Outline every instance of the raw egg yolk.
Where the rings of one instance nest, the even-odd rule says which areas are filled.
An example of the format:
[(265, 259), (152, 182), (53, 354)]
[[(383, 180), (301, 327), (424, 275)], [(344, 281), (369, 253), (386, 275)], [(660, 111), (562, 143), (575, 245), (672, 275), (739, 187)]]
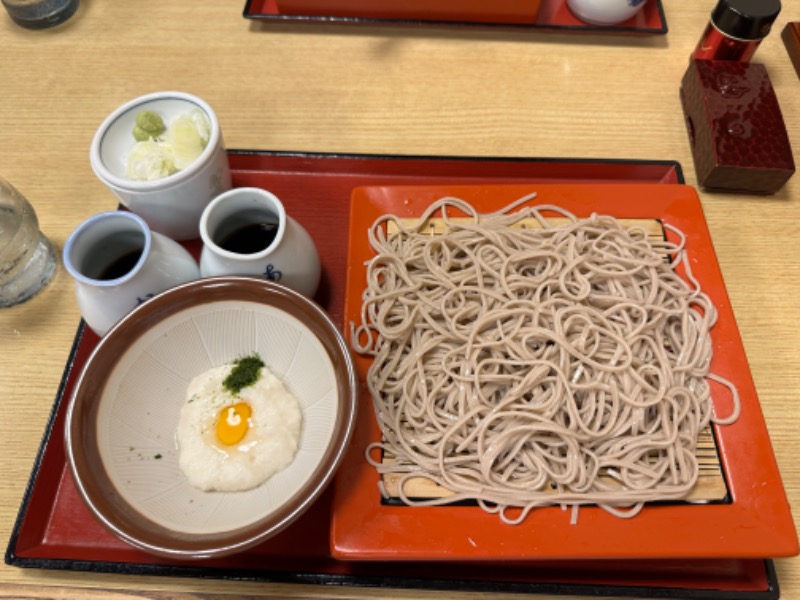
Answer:
[(218, 440), (223, 444), (228, 446), (236, 444), (242, 440), (248, 431), (249, 425), (248, 419), (250, 418), (252, 411), (250, 405), (246, 403), (239, 403), (234, 405), (224, 407), (218, 415), (216, 432)]

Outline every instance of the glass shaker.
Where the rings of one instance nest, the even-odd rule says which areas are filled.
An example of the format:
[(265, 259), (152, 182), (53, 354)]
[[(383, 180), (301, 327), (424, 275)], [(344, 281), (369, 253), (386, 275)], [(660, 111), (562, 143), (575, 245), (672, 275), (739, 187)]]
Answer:
[(41, 290), (51, 279), (56, 269), (57, 259), (53, 246), (40, 230), (37, 217), (31, 205), (10, 183), (0, 177), (0, 308), (13, 306), (29, 299)]
[(712, 12), (710, 20), (692, 56), (693, 59), (708, 60), (749, 62), (761, 42), (769, 33), (781, 9), (780, 0), (720, 0)]

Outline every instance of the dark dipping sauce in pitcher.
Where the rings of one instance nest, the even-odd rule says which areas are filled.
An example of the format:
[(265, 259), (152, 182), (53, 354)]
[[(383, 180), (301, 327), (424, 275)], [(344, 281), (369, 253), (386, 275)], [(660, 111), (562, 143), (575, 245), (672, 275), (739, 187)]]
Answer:
[(216, 242), (221, 248), (230, 252), (241, 254), (252, 254), (260, 252), (268, 248), (276, 238), (278, 231), (278, 223), (262, 222), (260, 223), (253, 223), (237, 228), (226, 235)]
[(137, 264), (142, 254), (142, 249), (137, 249), (126, 253), (117, 258), (102, 270), (97, 278), (100, 280), (111, 280), (123, 277), (131, 271)]

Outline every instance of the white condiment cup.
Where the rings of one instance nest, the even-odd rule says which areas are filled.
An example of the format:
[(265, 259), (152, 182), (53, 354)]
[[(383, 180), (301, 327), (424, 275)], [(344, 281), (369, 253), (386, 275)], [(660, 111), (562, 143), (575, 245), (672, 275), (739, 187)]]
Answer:
[[(312, 238), (300, 224), (286, 213), (284, 206), (274, 194), (259, 188), (244, 187), (233, 189), (220, 195), (209, 204), (203, 213), (200, 223), (200, 232), (203, 244), (200, 261), (200, 269), (203, 277), (226, 275), (259, 275), (299, 292), (308, 298), (313, 296), (319, 284), (321, 268), (318, 252)], [(264, 249), (255, 252), (241, 253), (224, 248), (220, 245), (225, 237), (248, 224), (265, 222), (272, 222), (276, 228), (274, 238)]]
[(600, 25), (612, 25), (621, 23), (633, 17), (643, 8), (647, 0), (567, 0), (567, 4), (572, 13), (580, 19), (589, 23)]
[[(218, 118), (211, 107), (203, 100), (190, 94), (174, 91), (166, 91), (145, 95), (130, 101), (113, 111), (98, 128), (91, 145), (90, 162), (97, 177), (118, 197), (122, 204), (143, 218), (151, 229), (179, 241), (199, 238), (199, 219), (204, 209), (215, 196), (231, 188), (231, 175)], [(160, 115), (168, 127), (171, 119), (199, 108), (205, 115), (210, 125), (209, 141), (200, 156), (185, 168), (163, 178), (149, 181), (132, 180), (126, 176), (127, 156), (136, 142), (132, 134), (137, 114), (142, 111), (152, 111)]]

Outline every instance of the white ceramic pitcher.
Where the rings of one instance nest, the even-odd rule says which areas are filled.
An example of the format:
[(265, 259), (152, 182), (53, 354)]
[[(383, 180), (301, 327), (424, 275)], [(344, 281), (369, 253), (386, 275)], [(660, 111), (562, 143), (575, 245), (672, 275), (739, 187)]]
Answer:
[(167, 289), (200, 277), (198, 264), (188, 251), (177, 242), (150, 229), (141, 217), (126, 211), (111, 211), (94, 215), (79, 225), (70, 235), (65, 244), (63, 258), (64, 266), (74, 279), (78, 305), (86, 324), (101, 337), (121, 318), (144, 301)]
[[(281, 201), (273, 194), (260, 188), (245, 187), (233, 189), (218, 196), (207, 206), (200, 220), (200, 232), (203, 244), (199, 268), (203, 277), (223, 275), (260, 275), (309, 297), (313, 296), (317, 289), (321, 273), (321, 264), (315, 244), (306, 230), (295, 220), (287, 214)], [(273, 230), (260, 248), (233, 250), (224, 241), (232, 239), (235, 247), (238, 233), (250, 226), (257, 226), (269, 221)]]

